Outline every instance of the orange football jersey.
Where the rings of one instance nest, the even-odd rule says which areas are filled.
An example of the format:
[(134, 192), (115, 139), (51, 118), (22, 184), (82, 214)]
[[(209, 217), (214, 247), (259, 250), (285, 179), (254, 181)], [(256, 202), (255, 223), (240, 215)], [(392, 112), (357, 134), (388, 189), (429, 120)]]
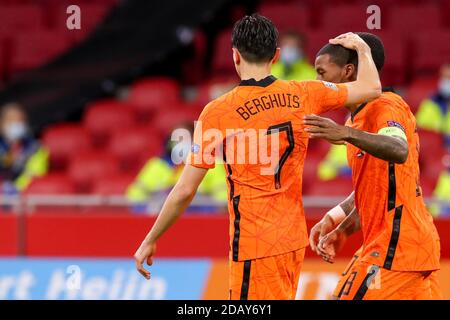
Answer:
[[(218, 151), (222, 150), (222, 157), (228, 175), (227, 180), (229, 196), (228, 210), (230, 214), (230, 258), (236, 261), (240, 261), (271, 256), (296, 250), (307, 246), (308, 242), (307, 231), (302, 202), (302, 173), (308, 142), (308, 136), (304, 130), (303, 116), (312, 113), (317, 114), (343, 106), (347, 98), (347, 86), (318, 81), (307, 81), (303, 82), (278, 80), (273, 75), (259, 81), (253, 79), (241, 81), (240, 85), (228, 93), (208, 104), (202, 112), (196, 126), (189, 164), (205, 168), (212, 168), (217, 160)], [(278, 155), (275, 164), (267, 164), (262, 156), (261, 150), (272, 155), (269, 151), (275, 149)], [(275, 144), (271, 139), (275, 134), (279, 142)], [(246, 143), (238, 144), (238, 138)]]
[(373, 133), (377, 133), (384, 128), (395, 127), (403, 131), (407, 139), (409, 150), (407, 161), (403, 164), (396, 164), (376, 158), (348, 143), (347, 148), (348, 161), (352, 170), (353, 185), (355, 190), (355, 203), (360, 216), (364, 242), (361, 260), (394, 271), (426, 271), (439, 269), (440, 247), (439, 238), (431, 216), (425, 206), (419, 182), (419, 138), (417, 133), (415, 119), (409, 107), (401, 97), (392, 92), (384, 92), (381, 97), (369, 103), (360, 105), (347, 124), (353, 128)]

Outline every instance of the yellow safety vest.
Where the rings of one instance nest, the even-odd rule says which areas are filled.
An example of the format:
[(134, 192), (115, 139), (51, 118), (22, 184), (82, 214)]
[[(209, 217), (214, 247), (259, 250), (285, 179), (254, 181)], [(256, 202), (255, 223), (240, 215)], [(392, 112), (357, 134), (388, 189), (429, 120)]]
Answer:
[[(437, 182), (433, 195), (437, 200), (448, 203), (448, 207), (450, 208), (450, 172), (445, 171), (440, 174)], [(443, 209), (441, 204), (437, 203), (430, 204), (430, 212), (435, 216), (442, 214)]]
[(318, 167), (318, 171), (317, 173), (320, 180), (326, 181), (331, 180), (337, 177), (342, 169), (348, 167), (346, 145), (336, 145), (332, 144), (326, 156), (320, 163)]
[(302, 60), (292, 64), (290, 68), (288, 73), (286, 65), (279, 61), (273, 65), (272, 70), (272, 74), (276, 77), (285, 80), (295, 80), (299, 81), (306, 80), (312, 80), (316, 79), (316, 72), (313, 66), (309, 64), (306, 60)]
[(417, 125), (421, 128), (442, 133), (450, 136), (450, 112), (443, 114), (441, 107), (434, 101), (430, 99), (425, 99), (420, 105), (418, 110), (415, 116), (416, 116)]
[[(163, 191), (173, 187), (180, 177), (182, 170), (182, 166), (172, 166), (161, 158), (156, 157), (149, 159), (137, 176), (135, 180), (127, 189), (126, 196), (129, 201), (135, 203), (141, 203), (147, 201), (149, 197), (152, 193)], [(226, 172), (223, 165), (216, 165), (214, 169), (209, 170), (199, 187), (198, 192), (209, 195), (222, 204), (227, 202)]]
[(30, 184), (34, 177), (38, 177), (43, 176), (48, 172), (49, 162), (49, 153), (47, 149), (43, 147), (40, 147), (27, 161), (23, 171), (16, 179), (14, 183), (18, 191), (23, 191)]

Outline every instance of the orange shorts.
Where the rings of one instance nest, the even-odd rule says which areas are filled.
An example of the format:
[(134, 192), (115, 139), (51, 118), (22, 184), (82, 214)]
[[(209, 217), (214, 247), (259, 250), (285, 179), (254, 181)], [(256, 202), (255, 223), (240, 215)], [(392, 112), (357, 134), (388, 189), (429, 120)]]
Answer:
[(303, 263), (305, 252), (305, 247), (298, 250), (274, 256), (250, 260), (236, 262), (230, 261), (229, 276), (230, 299), (233, 300), (285, 300), (294, 299), (296, 294), (300, 272)]
[(345, 300), (423, 300), (442, 299), (442, 293), (439, 282), (437, 271), (413, 272), (391, 271), (378, 266), (364, 262), (358, 261), (359, 256), (355, 254), (352, 260), (342, 275), (333, 294), (333, 298)]
[(339, 299), (342, 294), (343, 290), (343, 288), (348, 279), (350, 275), (350, 271), (353, 266), (358, 260), (359, 256), (361, 255), (362, 249), (363, 248), (361, 248), (357, 250), (349, 263), (346, 267), (344, 271), (341, 275), (337, 284), (333, 292), (332, 297), (334, 300)]

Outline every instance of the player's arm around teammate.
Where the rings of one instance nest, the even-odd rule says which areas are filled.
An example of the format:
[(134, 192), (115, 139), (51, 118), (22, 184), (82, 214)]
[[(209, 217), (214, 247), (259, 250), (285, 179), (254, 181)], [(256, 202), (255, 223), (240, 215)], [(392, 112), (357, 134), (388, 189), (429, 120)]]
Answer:
[[(353, 144), (362, 150), (380, 159), (399, 164), (404, 163), (408, 156), (408, 146), (404, 132), (400, 129), (396, 127), (390, 127), (375, 134), (337, 124), (333, 120), (315, 115), (310, 115), (305, 117), (304, 123), (309, 126), (306, 130), (310, 135), (311, 138), (321, 138), (327, 140), (331, 143), (344, 142)], [(344, 211), (341, 204), (329, 211), (320, 222), (313, 227), (310, 234), (310, 242), (312, 250), (328, 261), (333, 258), (336, 250), (327, 252), (323, 249), (328, 246), (332, 248), (333, 238), (340, 239), (342, 228), (338, 230), (337, 226), (351, 213), (354, 207), (354, 192), (344, 202), (346, 209)], [(331, 236), (331, 234), (327, 242), (323, 242), (318, 247), (319, 241), (327, 234), (333, 230), (337, 232)], [(354, 224), (359, 218), (357, 213), (351, 216), (346, 224), (350, 221)], [(353, 205), (348, 208), (349, 203)]]
[[(331, 143), (342, 142), (351, 143), (366, 152), (380, 159), (395, 163), (401, 164), (405, 162), (408, 156), (408, 146), (404, 132), (400, 129), (395, 127), (390, 127), (376, 134), (367, 132), (342, 125), (336, 123), (330, 119), (313, 115), (305, 116), (304, 124), (311, 126), (305, 130), (310, 134), (310, 138), (321, 138), (327, 140)], [(327, 261), (332, 261), (339, 245), (341, 237), (345, 235), (345, 229), (336, 227), (354, 210), (354, 192), (344, 202), (347, 210), (343, 210), (342, 205), (337, 206), (328, 212), (320, 222), (313, 227), (310, 234), (310, 242), (312, 250), (323, 257)], [(355, 212), (344, 225), (349, 227), (349, 222), (356, 223), (359, 218), (355, 210)], [(319, 243), (328, 232), (335, 231), (329, 236), (328, 241)], [(337, 242), (336, 246), (332, 245), (334, 238)], [(333, 248), (335, 249), (326, 251), (325, 247)], [(353, 205), (348, 208), (349, 204)], [(329, 223), (330, 219), (333, 223)]]

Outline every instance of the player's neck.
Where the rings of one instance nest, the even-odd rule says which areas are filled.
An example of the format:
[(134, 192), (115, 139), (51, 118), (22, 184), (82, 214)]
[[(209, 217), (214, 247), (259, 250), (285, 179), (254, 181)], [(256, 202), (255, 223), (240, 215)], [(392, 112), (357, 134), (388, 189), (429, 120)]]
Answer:
[(349, 105), (345, 107), (352, 113), (354, 113), (358, 108), (360, 104), (352, 104), (354, 105)]
[(240, 71), (240, 76), (241, 80), (248, 80), (253, 78), (257, 81), (261, 80), (271, 75), (271, 64), (265, 65), (249, 64), (245, 64), (241, 66)]

